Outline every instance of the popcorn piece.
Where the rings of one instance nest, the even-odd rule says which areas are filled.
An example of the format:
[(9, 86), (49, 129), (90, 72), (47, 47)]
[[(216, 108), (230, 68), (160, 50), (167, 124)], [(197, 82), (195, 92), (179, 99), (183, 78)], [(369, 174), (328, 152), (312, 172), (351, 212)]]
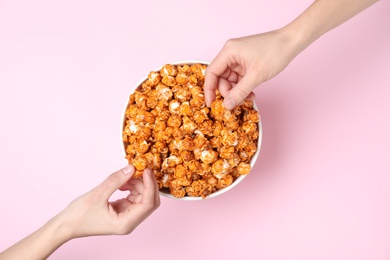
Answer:
[(165, 85), (170, 86), (174, 86), (176, 84), (175, 77), (166, 75), (162, 78), (162, 81)]
[(203, 96), (204, 94), (203, 89), (195, 84), (196, 85), (192, 84), (188, 84), (188, 87), (191, 93), (193, 99), (197, 98), (199, 96)]
[(211, 149), (207, 149), (209, 150), (203, 150), (200, 155), (200, 160), (205, 163), (210, 164), (214, 162), (218, 159), (218, 153), (215, 151)]
[(237, 117), (230, 111), (225, 109), (223, 117), (224, 123), (226, 127), (228, 130), (232, 130), (234, 131), (238, 129), (239, 125), (239, 121)]
[(161, 132), (159, 131), (164, 131), (166, 128), (166, 124), (164, 120), (157, 119), (155, 122), (154, 131)]
[(171, 167), (170, 168), (175, 166), (181, 163), (182, 163), (182, 162), (181, 158), (173, 155), (165, 159), (162, 165), (163, 170), (165, 168)]
[(259, 122), (259, 113), (255, 110), (246, 110), (243, 117), (244, 122), (252, 122), (256, 123)]
[(228, 174), (224, 176), (218, 180), (217, 188), (220, 189), (225, 188), (229, 186), (233, 183), (233, 176), (229, 174)]
[(228, 158), (227, 159), (229, 164), (231, 168), (236, 167), (241, 161), (241, 159), (237, 153), (232, 153), (230, 157)]
[(168, 153), (168, 148), (165, 142), (163, 141), (157, 141), (156, 143), (155, 141), (154, 147), (157, 151), (159, 153)]
[(249, 144), (249, 140), (248, 135), (244, 134), (239, 136), (238, 143), (236, 147), (238, 149), (245, 149)]
[(156, 90), (154, 89), (152, 90), (151, 90), (149, 94), (149, 98), (147, 99), (146, 106), (151, 109), (154, 109), (158, 104), (158, 95)]
[(242, 162), (249, 162), (250, 158), (251, 158), (248, 153), (244, 150), (240, 150), (238, 153), (239, 156)]
[(169, 76), (176, 76), (177, 74), (177, 70), (176, 66), (169, 64), (165, 64), (167, 65), (163, 66), (160, 72), (161, 75), (164, 76), (168, 75)]
[(189, 65), (186, 64), (181, 66), (180, 65), (178, 66), (177, 67), (179, 74), (180, 72), (182, 73), (186, 73), (188, 75), (190, 74), (191, 70)]
[(245, 175), (249, 173), (250, 171), (250, 165), (248, 163), (240, 162), (237, 167), (237, 172), (241, 175)]
[(189, 89), (186, 87), (180, 87), (182, 88), (178, 88), (178, 89), (174, 94), (175, 99), (181, 102), (189, 101), (191, 97), (191, 93)]
[(223, 106), (223, 101), (221, 100), (215, 100), (211, 105), (211, 114), (214, 119), (217, 120), (223, 121), (224, 112), (225, 110)]
[(213, 129), (213, 134), (216, 138), (217, 137), (221, 135), (221, 132), (223, 128), (223, 123), (220, 121), (215, 121), (213, 127), (214, 131)]
[(192, 134), (197, 128), (197, 126), (189, 117), (185, 116), (183, 118), (183, 128), (187, 133), (188, 134)]
[(197, 160), (192, 160), (186, 163), (185, 164), (187, 168), (191, 171), (196, 171), (201, 168), (201, 165), (199, 161)]
[(180, 112), (180, 102), (176, 100), (172, 100), (169, 104), (169, 112), (172, 114), (179, 114)]
[(135, 118), (137, 116), (138, 112), (138, 107), (136, 105), (132, 104), (130, 104), (127, 108), (125, 114), (127, 118)]
[(147, 141), (143, 140), (139, 141), (138, 141), (135, 146), (134, 149), (138, 155), (141, 155), (146, 153), (149, 149), (149, 143)]
[(181, 142), (181, 146), (179, 150), (181, 151), (185, 150), (189, 151), (193, 151), (196, 147), (194, 141), (191, 137), (187, 135)]
[(231, 158), (232, 155), (235, 151), (234, 147), (230, 146), (224, 146), (220, 148), (219, 152), (220, 152), (219, 156), (222, 158), (227, 159)]
[(185, 131), (181, 128), (176, 127), (176, 128), (173, 129), (173, 133), (172, 134), (173, 138), (178, 139), (183, 139), (186, 135), (185, 136)]
[(148, 164), (149, 165), (151, 166), (153, 170), (157, 170), (160, 169), (162, 161), (161, 162), (161, 158), (158, 154), (149, 152), (150, 153), (146, 153), (145, 156), (147, 158)]
[(186, 116), (190, 117), (193, 116), (193, 110), (189, 103), (189, 102), (185, 101), (187, 102), (184, 102), (180, 105), (179, 112), (181, 116)]
[(202, 132), (198, 129), (194, 131), (195, 136), (194, 141), (194, 143), (197, 148), (202, 148), (206, 145), (208, 141), (206, 137), (204, 136), (203, 132)]
[(182, 118), (178, 115), (175, 114), (173, 115), (168, 118), (168, 123), (167, 121), (168, 126), (175, 128), (177, 128), (181, 126), (182, 122)]
[[(171, 100), (173, 96), (173, 92), (172, 91), (169, 87), (170, 86), (164, 83), (165, 84), (159, 84), (156, 88), (158, 98), (163, 101), (167, 101)], [(164, 82), (164, 79), (163, 80)]]
[(218, 159), (212, 166), (212, 167), (211, 171), (216, 178), (220, 179), (226, 174), (227, 174), (230, 167), (230, 166), (227, 160), (223, 159)]
[(247, 122), (244, 122), (242, 126), (242, 130), (247, 134), (249, 134), (253, 132), (257, 131), (257, 124), (253, 122), (249, 121), (245, 121)]
[(131, 163), (133, 164), (136, 170), (141, 171), (145, 170), (148, 166), (148, 161), (146, 156), (142, 155), (141, 155), (134, 158)]
[(221, 133), (222, 138), (221, 139), (221, 143), (225, 146), (236, 146), (238, 144), (239, 136), (237, 132), (228, 131), (226, 130), (222, 130)]
[(255, 143), (252, 141), (250, 141), (248, 145), (245, 147), (245, 151), (247, 152), (249, 157), (252, 157), (253, 155), (256, 151), (257, 150), (256, 143)]
[(155, 119), (155, 116), (151, 113), (145, 110), (141, 109), (139, 109), (136, 116), (135, 117), (136, 121), (140, 122), (149, 123), (154, 123)]
[(202, 80), (204, 80), (205, 72), (207, 67), (204, 65), (199, 64), (195, 64), (191, 66), (191, 70), (196, 76), (198, 78)]
[(141, 93), (135, 96), (135, 105), (139, 108), (143, 109), (147, 109), (147, 104), (146, 106), (147, 100), (148, 98), (146, 94), (141, 94)]
[(213, 136), (213, 122), (210, 120), (204, 120), (202, 123), (198, 124), (198, 128), (200, 132), (201, 132), (205, 135), (209, 136)]
[(196, 76), (197, 75), (190, 75), (189, 80), (190, 83), (196, 85), (198, 85), (198, 80)]
[(195, 123), (200, 124), (204, 122), (206, 120), (210, 118), (208, 118), (209, 108), (205, 107), (207, 108), (203, 108), (200, 110), (195, 112), (193, 116), (193, 118), (195, 122)]
[(222, 147), (222, 143), (221, 143), (219, 138), (218, 137), (214, 137), (210, 139), (209, 143), (212, 148), (216, 148), (217, 150), (221, 148)]
[(211, 194), (213, 190), (212, 186), (208, 184), (206, 180), (201, 180), (196, 180), (191, 183), (191, 185), (186, 187), (186, 192), (188, 195), (189, 196), (196, 197), (200, 197), (205, 198), (210, 194)]
[(241, 103), (241, 108), (245, 110), (253, 110), (253, 102), (249, 100), (244, 100), (242, 104)]
[(193, 152), (191, 152), (187, 150), (184, 150), (180, 152), (180, 156), (183, 161), (185, 162), (189, 162), (193, 160), (194, 159), (194, 155)]
[(186, 194), (186, 193), (185, 189), (181, 186), (169, 186), (170, 188), (170, 192), (173, 196), (177, 198), (181, 198), (185, 196)]
[(152, 71), (152, 72), (149, 73), (148, 78), (150, 82), (153, 85), (151, 86), (155, 86), (161, 81), (161, 77), (160, 73)]

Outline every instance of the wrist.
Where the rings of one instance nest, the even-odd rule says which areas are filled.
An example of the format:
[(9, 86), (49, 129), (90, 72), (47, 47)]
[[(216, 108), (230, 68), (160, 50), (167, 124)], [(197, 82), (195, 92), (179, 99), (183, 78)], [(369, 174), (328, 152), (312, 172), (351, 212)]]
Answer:
[(53, 239), (53, 243), (57, 244), (59, 246), (74, 238), (72, 234), (73, 234), (71, 226), (68, 222), (64, 215), (60, 213), (50, 220), (46, 224), (48, 232), (51, 232), (51, 235)]
[(312, 34), (308, 29), (304, 27), (306, 25), (300, 23), (299, 21), (295, 20), (289, 24), (284, 27), (280, 29), (281, 33), (284, 35), (288, 42), (289, 47), (293, 57), (297, 56), (300, 53), (305, 49), (319, 37), (320, 37), (320, 35)]
[(12, 246), (3, 252), (1, 254), (0, 259), (45, 259), (49, 257), (57, 248), (68, 241), (72, 238), (66, 227), (63, 217), (57, 215), (36, 231)]
[[(332, 8), (328, 7), (330, 6), (324, 6), (324, 2), (325, 1), (316, 1), (311, 5), (299, 16), (294, 20), (282, 28), (283, 32), (287, 35), (292, 39), (292, 45), (297, 55), (305, 49), (320, 37), (324, 34), (331, 29), (332, 24), (328, 20), (331, 15), (327, 14)], [(326, 5), (329, 3), (325, 3)]]
[(291, 61), (302, 51), (308, 46), (303, 36), (298, 32), (296, 27), (293, 25), (288, 24), (290, 25), (288, 25), (277, 30), (274, 32), (278, 35), (279, 41), (282, 45), (280, 45), (281, 51), (283, 51), (283, 55), (290, 61)]

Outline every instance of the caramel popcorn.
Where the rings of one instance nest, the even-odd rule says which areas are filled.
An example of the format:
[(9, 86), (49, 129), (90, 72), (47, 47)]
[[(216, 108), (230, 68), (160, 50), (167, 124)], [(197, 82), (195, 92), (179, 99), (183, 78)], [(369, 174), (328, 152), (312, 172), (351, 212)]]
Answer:
[(247, 100), (230, 111), (223, 108), (223, 98), (217, 91), (216, 98), (209, 109), (206, 105), (203, 89), (206, 66), (202, 64), (184, 65), (175, 65), (167, 64), (159, 71), (150, 72), (147, 79), (130, 95), (128, 104), (125, 114), (124, 127), (122, 135), (128, 162), (134, 165), (136, 169), (135, 177), (141, 177), (144, 169), (151, 168), (155, 175), (160, 189), (168, 189), (173, 196), (180, 198), (187, 196), (205, 198), (209, 195), (232, 184), (239, 176), (248, 174), (251, 168), (249, 163), (257, 148), (257, 140), (259, 136), (258, 124), (260, 120), (258, 112), (253, 107), (253, 102)]

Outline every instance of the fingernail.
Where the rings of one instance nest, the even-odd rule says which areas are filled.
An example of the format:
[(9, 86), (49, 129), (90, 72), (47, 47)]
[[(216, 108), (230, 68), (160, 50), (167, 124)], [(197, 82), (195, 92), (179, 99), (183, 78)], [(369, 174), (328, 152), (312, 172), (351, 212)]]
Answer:
[(122, 169), (122, 172), (126, 175), (131, 173), (131, 168), (133, 168), (129, 165), (128, 165)]
[(210, 105), (210, 101), (208, 97), (209, 96), (205, 96), (206, 106), (209, 107), (210, 107), (211, 103)]
[(230, 110), (232, 110), (235, 106), (235, 105), (232, 99), (230, 98), (226, 98), (228, 99), (225, 99), (223, 104), (225, 108), (225, 109)]

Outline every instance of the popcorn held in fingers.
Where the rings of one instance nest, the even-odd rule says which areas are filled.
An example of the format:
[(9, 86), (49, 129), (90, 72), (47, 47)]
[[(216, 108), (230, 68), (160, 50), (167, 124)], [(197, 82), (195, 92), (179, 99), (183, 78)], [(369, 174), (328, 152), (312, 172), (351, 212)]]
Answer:
[(249, 162), (257, 150), (257, 140), (259, 136), (258, 122), (260, 121), (259, 114), (253, 107), (252, 101), (246, 100), (240, 105), (231, 110), (226, 110), (223, 106), (223, 98), (217, 91), (216, 98), (209, 109), (206, 105), (203, 88), (207, 65), (202, 64), (184, 65), (175, 65), (167, 64), (159, 71), (153, 71), (149, 73), (148, 77), (129, 98), (129, 102), (125, 114), (125, 121), (122, 135), (128, 162), (136, 167), (136, 177), (142, 177), (142, 171), (146, 168), (151, 168), (155, 175), (160, 189), (167, 189), (175, 198), (181, 198), (185, 196), (205, 198), (211, 194), (232, 184), (239, 176), (249, 174), (251, 167)]

